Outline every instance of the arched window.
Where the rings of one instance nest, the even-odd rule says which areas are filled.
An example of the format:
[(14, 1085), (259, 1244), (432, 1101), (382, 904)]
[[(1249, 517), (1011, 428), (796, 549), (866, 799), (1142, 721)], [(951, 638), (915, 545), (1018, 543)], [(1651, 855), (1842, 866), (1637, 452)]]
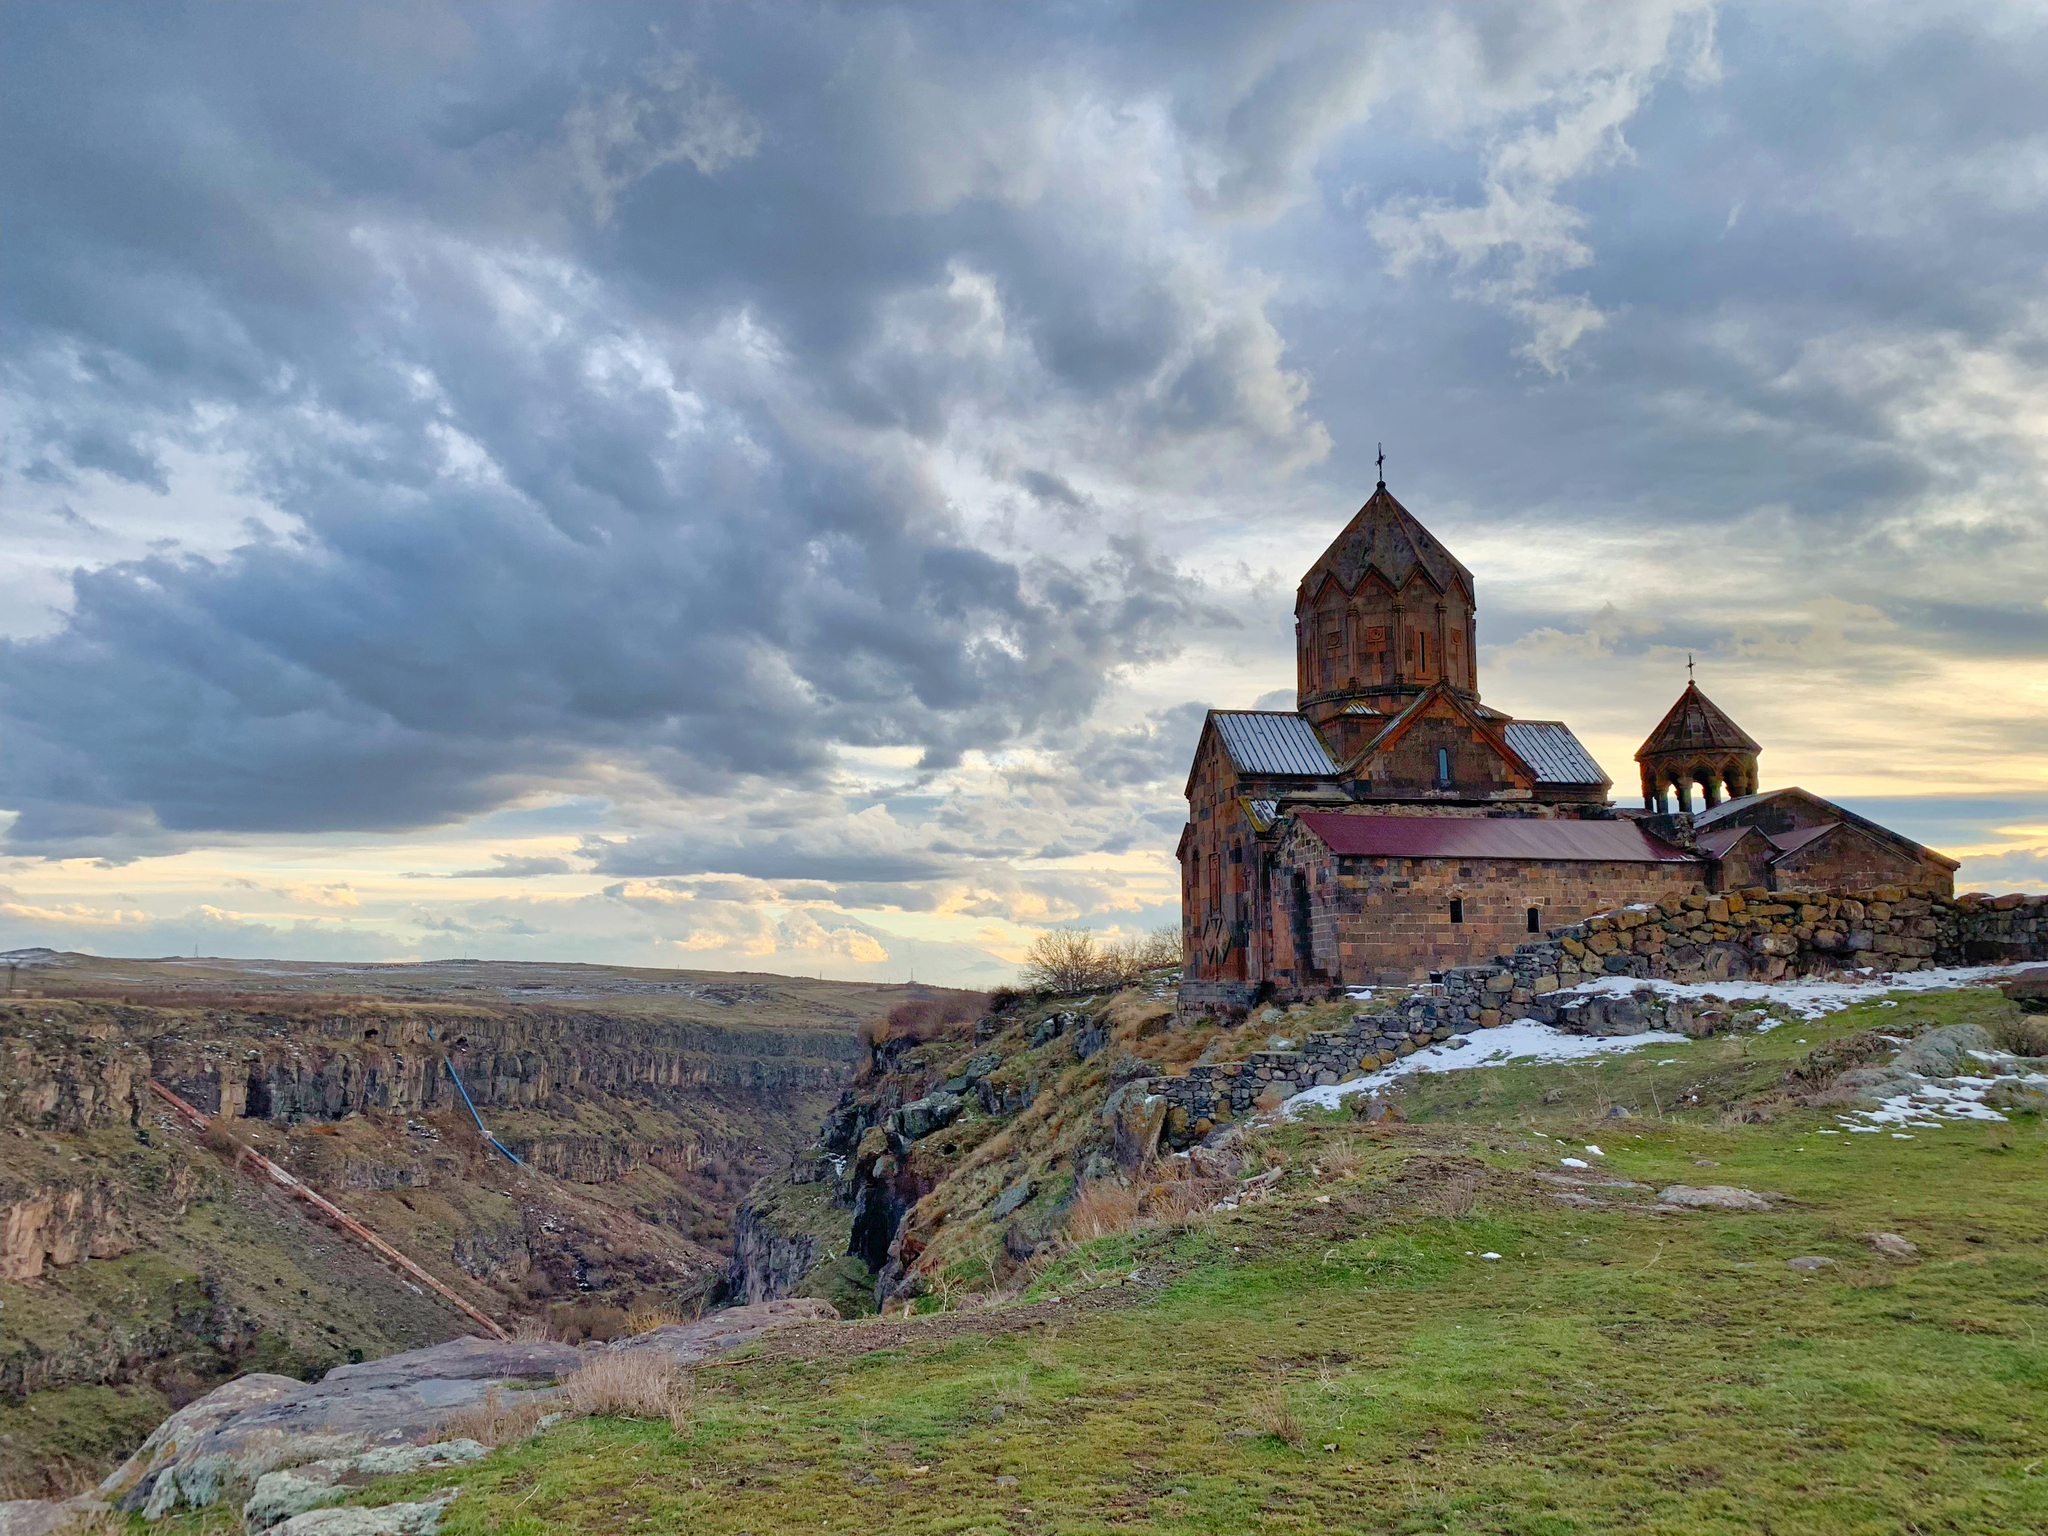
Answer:
[(1540, 921), (1540, 908), (1532, 906), (1527, 909), (1526, 918), (1527, 933), (1536, 934), (1541, 932)]
[(1449, 754), (1447, 748), (1440, 747), (1437, 752), (1437, 777), (1440, 783), (1447, 784), (1451, 781), (1451, 772)]

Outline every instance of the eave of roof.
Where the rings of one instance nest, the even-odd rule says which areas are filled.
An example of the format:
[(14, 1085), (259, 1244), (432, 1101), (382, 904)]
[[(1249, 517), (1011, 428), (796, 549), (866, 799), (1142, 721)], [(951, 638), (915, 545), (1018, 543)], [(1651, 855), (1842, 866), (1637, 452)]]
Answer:
[(1531, 861), (1590, 861), (1697, 865), (1701, 859), (1655, 838), (1629, 820), (1571, 820), (1534, 818), (1386, 816), (1301, 812), (1297, 819), (1337, 855), (1351, 857), (1505, 859)]

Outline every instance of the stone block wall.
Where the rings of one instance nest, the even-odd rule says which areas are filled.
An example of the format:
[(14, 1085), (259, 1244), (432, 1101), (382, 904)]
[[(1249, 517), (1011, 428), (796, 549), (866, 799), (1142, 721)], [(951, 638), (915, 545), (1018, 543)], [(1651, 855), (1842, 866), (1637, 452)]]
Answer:
[(1557, 931), (1542, 943), (1522, 945), (1504, 962), (1520, 976), (1599, 974), (1701, 981), (1785, 978), (1851, 970), (1906, 972), (1932, 967), (2048, 957), (2048, 896), (2026, 895), (1948, 897), (1932, 886), (1880, 886), (1860, 891), (1768, 890), (1761, 887), (1630, 906)]
[(1355, 1080), (1435, 1042), (1530, 1017), (1571, 1033), (1601, 1035), (1664, 1029), (1691, 1035), (1713, 1033), (1741, 1006), (1661, 993), (1646, 985), (1625, 993), (1569, 991), (1582, 983), (1617, 976), (1653, 981), (1773, 980), (1867, 968), (1894, 973), (1938, 966), (2048, 959), (2048, 895), (1942, 897), (1931, 887), (1880, 887), (1862, 892), (1775, 892), (1757, 888), (1710, 897), (1689, 893), (1602, 913), (1479, 965), (1452, 968), (1385, 1011), (1358, 1014), (1342, 1029), (1309, 1033), (1299, 1050), (1257, 1052), (1240, 1062), (1195, 1067), (1182, 1077), (1150, 1078), (1146, 1091), (1167, 1101), (1165, 1139), (1178, 1145), (1306, 1088)]
[[(1311, 892), (1312, 950), (1320, 971), (1348, 985), (1416, 981), (1451, 966), (1481, 963), (1528, 939), (1528, 909), (1538, 909), (1540, 930), (1546, 933), (1627, 902), (1654, 901), (1703, 890), (1701, 865), (1694, 863), (1447, 858), (1325, 858), (1317, 872), (1323, 882)], [(1460, 902), (1462, 921), (1452, 922), (1452, 900)]]

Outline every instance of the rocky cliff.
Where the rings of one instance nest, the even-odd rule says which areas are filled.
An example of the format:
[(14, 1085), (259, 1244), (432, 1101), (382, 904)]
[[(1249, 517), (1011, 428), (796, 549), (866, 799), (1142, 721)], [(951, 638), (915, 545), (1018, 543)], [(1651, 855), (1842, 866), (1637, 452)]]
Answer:
[(750, 1193), (736, 1220), (728, 1288), (751, 1302), (795, 1295), (830, 1299), (847, 1314), (868, 1311), (949, 1283), (1002, 1284), (1063, 1231), (1075, 1191), (1151, 1151), (1125, 1127), (1122, 1089), (1167, 1065), (1193, 1060), (1219, 1031), (1213, 1020), (1193, 1029), (1174, 1026), (1172, 1000), (1148, 986), (1112, 998), (1016, 1000), (977, 1019), (886, 1041), (873, 1047), (859, 1075), (822, 1119), (816, 1144)]
[[(493, 1316), (544, 1315), (558, 1336), (607, 1337), (636, 1314), (690, 1313), (723, 1285), (736, 1204), (766, 1170), (785, 1166), (864, 1057), (855, 1026), (901, 1000), (904, 990), (791, 983), (796, 1000), (762, 977), (740, 986), (566, 1002), (141, 994), (0, 999), (0, 1480), (53, 1493), (129, 1447), (111, 1425), (158, 1416), (228, 1376), (257, 1367), (297, 1376), (469, 1331), (461, 1313), (409, 1283), (283, 1195), (237, 1171), (229, 1144), (183, 1125), (148, 1089), (153, 1077), (336, 1202)], [(477, 1130), (457, 1079), (493, 1137), (520, 1160), (515, 1166)]]

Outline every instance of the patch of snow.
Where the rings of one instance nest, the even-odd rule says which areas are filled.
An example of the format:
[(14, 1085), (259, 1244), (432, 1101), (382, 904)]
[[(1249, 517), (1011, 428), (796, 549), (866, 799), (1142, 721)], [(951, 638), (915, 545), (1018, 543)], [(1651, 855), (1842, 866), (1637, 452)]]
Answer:
[(1563, 1166), (1581, 1169), (1588, 1169), (1591, 1165), (1579, 1158), (1567, 1157), (1560, 1160)]
[(1676, 1064), (1679, 1058), (1665, 1058), (1654, 1063), (1658, 1066)]
[(1421, 1072), (1466, 1070), (1511, 1062), (1565, 1062), (1670, 1043), (1683, 1043), (1684, 1037), (1667, 1031), (1648, 1031), (1634, 1035), (1595, 1037), (1565, 1034), (1532, 1018), (1525, 1018), (1468, 1036), (1468, 1046), (1454, 1050), (1447, 1045), (1433, 1045), (1354, 1081), (1308, 1088), (1285, 1101), (1279, 1110), (1282, 1118), (1292, 1118), (1308, 1107), (1333, 1108), (1355, 1093), (1377, 1091), (1401, 1077)]
[(1583, 1149), (1587, 1152), (1596, 1155), (1605, 1156), (1604, 1152), (1599, 1146), (1588, 1144)]
[(1910, 1092), (1885, 1098), (1876, 1109), (1856, 1111), (1852, 1115), (1836, 1117), (1846, 1130), (1874, 1131), (1886, 1125), (1939, 1126), (1943, 1119), (2005, 1122), (2007, 1116), (1982, 1102), (1987, 1091), (1999, 1082), (2016, 1082), (2032, 1087), (2048, 1087), (2048, 1074), (2035, 1073), (2000, 1077), (1962, 1076), (1936, 1081), (1923, 1079)]
[(1489, 1251), (1477, 1255), (1484, 1260), (1498, 1260), (1502, 1257), (1499, 1253)]
[[(1665, 995), (1699, 998), (1711, 994), (1729, 1002), (1775, 1002), (1790, 1009), (1806, 1020), (1815, 1020), (1858, 1003), (1876, 1001), (1885, 1006), (1898, 1006), (1895, 999), (1878, 999), (1877, 993), (1949, 990), (1976, 985), (1988, 985), (2005, 976), (2015, 974), (2039, 962), (2003, 965), (1941, 968), (1902, 973), (1855, 973), (1859, 979), (1810, 980), (1779, 982), (1726, 981), (1693, 983), (1617, 976), (1599, 978), (1550, 995), (1557, 997), (1596, 994), (1628, 995), (1643, 987)], [(1769, 1021), (1759, 1026), (1760, 1033), (1784, 1021)]]

